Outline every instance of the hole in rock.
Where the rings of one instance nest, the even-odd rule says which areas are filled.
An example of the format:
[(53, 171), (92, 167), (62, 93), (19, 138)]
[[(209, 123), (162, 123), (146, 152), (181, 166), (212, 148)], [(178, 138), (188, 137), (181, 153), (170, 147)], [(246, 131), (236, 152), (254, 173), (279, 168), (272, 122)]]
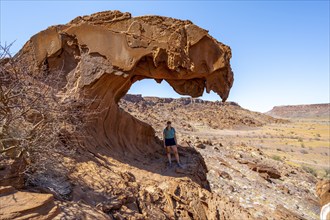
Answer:
[[(189, 132), (193, 130), (189, 122), (191, 118), (189, 116), (189, 111), (196, 100), (196, 99), (176, 93), (172, 87), (164, 80), (160, 83), (158, 83), (153, 79), (143, 79), (143, 80), (135, 82), (125, 96), (123, 96), (118, 104), (122, 109), (130, 114), (134, 117), (152, 126), (155, 130), (156, 136), (162, 139), (162, 132), (166, 125), (166, 121), (171, 121), (173, 126), (178, 131), (177, 134), (179, 144), (186, 144), (185, 141), (189, 135)], [(190, 105), (188, 109), (188, 105)]]
[[(171, 170), (166, 167), (167, 158), (161, 142), (158, 142), (159, 146), (149, 146), (157, 150), (146, 158), (142, 158), (147, 166), (143, 167), (140, 162), (133, 165), (164, 175), (179, 177), (186, 176), (203, 187), (209, 190), (209, 184), (206, 177), (207, 170), (204, 160), (198, 151), (194, 147), (189, 147), (187, 143), (191, 138), (195, 138), (193, 133), (195, 125), (190, 125), (196, 111), (200, 111), (201, 105), (199, 105), (200, 99), (191, 98), (190, 96), (183, 96), (179, 94), (164, 80), (159, 84), (153, 79), (143, 79), (134, 83), (129, 90), (126, 95), (122, 97), (118, 103), (119, 107), (136, 119), (150, 125), (155, 131), (155, 135), (162, 140), (162, 133), (167, 121), (171, 121), (173, 127), (177, 130), (178, 148), (181, 162), (185, 165), (185, 169), (177, 171), (176, 169)], [(176, 161), (173, 156), (171, 161)], [(132, 159), (129, 163), (133, 164)]]

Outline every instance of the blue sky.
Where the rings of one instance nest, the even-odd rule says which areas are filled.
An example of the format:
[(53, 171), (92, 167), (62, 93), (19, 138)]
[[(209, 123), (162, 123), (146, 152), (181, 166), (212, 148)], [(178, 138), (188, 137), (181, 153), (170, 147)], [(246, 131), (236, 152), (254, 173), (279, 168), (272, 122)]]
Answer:
[[(155, 1), (77, 1), (7, 1), (1, 0), (1, 44), (16, 41), (12, 49), (13, 54), (17, 52), (32, 35), (54, 24), (65, 24), (77, 16), (91, 14), (99, 11), (112, 10), (128, 11), (134, 16), (155, 14), (190, 20), (205, 29), (215, 38), (231, 47), (233, 56), (231, 61), (235, 79), (234, 84), (228, 100), (237, 102), (243, 107), (253, 110), (264, 112), (276, 105), (323, 103), (329, 103), (329, 1)], [(153, 80), (144, 80), (133, 85), (130, 92), (139, 94), (166, 97), (179, 97), (168, 84), (164, 83), (157, 85)], [(203, 98), (211, 100), (220, 100), (215, 93), (203, 95)]]

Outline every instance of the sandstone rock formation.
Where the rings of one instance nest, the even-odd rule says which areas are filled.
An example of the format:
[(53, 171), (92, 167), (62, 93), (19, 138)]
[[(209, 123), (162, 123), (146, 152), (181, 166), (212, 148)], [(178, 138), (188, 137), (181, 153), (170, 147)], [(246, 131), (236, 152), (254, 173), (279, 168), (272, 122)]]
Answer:
[(323, 181), (319, 181), (316, 185), (316, 192), (320, 200), (321, 212), (321, 219), (326, 219), (326, 220), (330, 219), (330, 180), (321, 180)]
[(52, 219), (59, 214), (59, 209), (54, 203), (53, 195), (49, 194), (45, 194), (33, 193), (17, 191), (13, 187), (10, 186), (6, 187), (0, 187), (0, 219), (18, 219), (22, 220), (29, 219), (38, 219), (43, 220)]
[[(89, 107), (88, 111), (98, 113), (87, 127), (87, 133), (90, 138), (87, 142), (91, 148), (104, 148), (111, 149), (113, 153), (137, 153), (148, 152), (156, 145), (154, 131), (152, 127), (132, 117), (119, 109), (117, 104), (121, 97), (125, 95), (134, 82), (148, 78), (154, 79), (158, 82), (165, 80), (180, 94), (194, 97), (201, 96), (206, 88), (206, 92), (214, 91), (225, 101), (228, 97), (230, 89), (233, 83), (233, 75), (230, 64), (231, 52), (230, 48), (211, 37), (207, 31), (195, 25), (191, 22), (158, 16), (131, 17), (130, 13), (122, 13), (118, 11), (106, 11), (88, 16), (78, 17), (65, 25), (53, 26), (33, 36), (25, 45), (15, 58), (23, 64), (29, 62), (29, 70), (31, 74), (41, 78), (46, 75), (57, 77), (59, 82), (65, 89), (62, 95), (63, 101), (69, 100), (72, 96), (93, 100)], [(39, 73), (42, 69), (43, 76)]]

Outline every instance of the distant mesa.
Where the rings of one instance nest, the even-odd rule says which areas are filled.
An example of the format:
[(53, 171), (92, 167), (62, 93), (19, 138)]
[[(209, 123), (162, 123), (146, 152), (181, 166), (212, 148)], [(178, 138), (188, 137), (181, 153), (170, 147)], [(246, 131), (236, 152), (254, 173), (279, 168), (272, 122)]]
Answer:
[(321, 104), (299, 105), (295, 105), (279, 106), (275, 106), (272, 110), (267, 112), (266, 114), (274, 117), (289, 118), (310, 118), (321, 117), (325, 117), (329, 118), (330, 116), (330, 105), (329, 103)]
[[(182, 131), (197, 130), (199, 125), (211, 129), (228, 129), (241, 128), (258, 127), (272, 123), (284, 123), (288, 122), (287, 120), (272, 118), (274, 117), (257, 112), (250, 111), (239, 106), (239, 104), (232, 102), (207, 101), (202, 99), (185, 97), (179, 98), (144, 97), (141, 95), (126, 94), (119, 103), (119, 106), (127, 112), (129, 112), (141, 121), (151, 124), (156, 128), (162, 127), (166, 120), (173, 120), (177, 129)], [(196, 122), (199, 124), (196, 128)], [(152, 115), (152, 117), (148, 117), (148, 115)]]
[(212, 102), (214, 101), (209, 101), (198, 98), (183, 97), (181, 98), (164, 98), (153, 96), (143, 96), (140, 94), (126, 94), (122, 99), (126, 101), (136, 103), (141, 102), (145, 102), (151, 105), (155, 105), (158, 103), (176, 103), (184, 105), (186, 105), (194, 103), (215, 104), (220, 106), (223, 105), (229, 105), (238, 106), (240, 107), (238, 103), (234, 102), (222, 102), (218, 101)]

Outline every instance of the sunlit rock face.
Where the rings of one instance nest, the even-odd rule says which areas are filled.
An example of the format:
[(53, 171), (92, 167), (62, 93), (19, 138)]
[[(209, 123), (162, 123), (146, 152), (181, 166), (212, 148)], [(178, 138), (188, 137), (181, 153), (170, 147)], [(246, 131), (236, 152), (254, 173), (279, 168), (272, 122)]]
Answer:
[(64, 101), (71, 97), (86, 98), (92, 100), (87, 109), (93, 116), (84, 129), (87, 133), (85, 142), (91, 147), (110, 150), (114, 153), (133, 153), (151, 152), (157, 144), (154, 130), (151, 126), (140, 121), (120, 109), (117, 104), (121, 97), (125, 95), (134, 82), (148, 78), (155, 79), (158, 83), (165, 79), (177, 93), (194, 97), (202, 96), (205, 88), (207, 92), (214, 91), (225, 101), (233, 84), (233, 73), (230, 66), (231, 52), (230, 48), (211, 37), (207, 31), (195, 25), (191, 22), (160, 16), (149, 16), (133, 17), (128, 13), (122, 13), (118, 11), (105, 11), (88, 16), (78, 17), (67, 24), (54, 26), (40, 32), (32, 37), (15, 57), (18, 62), (22, 62), (30, 74), (40, 78), (53, 75), (57, 77), (57, 83), (61, 85), (63, 89), (60, 95)]

